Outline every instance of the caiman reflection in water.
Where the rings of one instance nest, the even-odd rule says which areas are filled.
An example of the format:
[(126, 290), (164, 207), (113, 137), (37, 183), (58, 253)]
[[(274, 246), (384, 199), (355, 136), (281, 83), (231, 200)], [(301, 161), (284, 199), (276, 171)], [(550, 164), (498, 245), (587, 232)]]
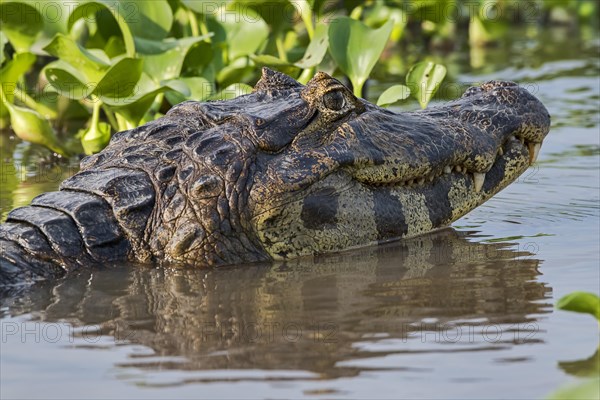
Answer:
[[(302, 259), (277, 264), (215, 269), (206, 271), (127, 268), (120, 270), (86, 271), (65, 281), (38, 287), (22, 295), (8, 307), (10, 315), (29, 313), (45, 322), (66, 321), (76, 326), (97, 325), (103, 335), (147, 346), (153, 350), (152, 360), (137, 356), (121, 367), (136, 367), (150, 370), (170, 368), (179, 370), (246, 369), (310, 371), (323, 378), (358, 374), (360, 368), (339, 366), (343, 361), (409, 351), (398, 346), (392, 351), (375, 353), (362, 350), (355, 344), (377, 337), (406, 339), (424, 329), (437, 329), (432, 324), (423, 324), (424, 319), (436, 319), (438, 324), (479, 329), (488, 324), (535, 324), (535, 314), (547, 312), (550, 289), (537, 280), (539, 261), (530, 253), (516, 250), (508, 243), (479, 244), (467, 234), (448, 229), (424, 237), (310, 260)], [(512, 335), (505, 335), (499, 343), (479, 340), (469, 351), (517, 344)], [(538, 332), (533, 340), (541, 341), (543, 334)], [(170, 361), (172, 357), (183, 357), (183, 361)], [(158, 362), (156, 356), (169, 358)]]

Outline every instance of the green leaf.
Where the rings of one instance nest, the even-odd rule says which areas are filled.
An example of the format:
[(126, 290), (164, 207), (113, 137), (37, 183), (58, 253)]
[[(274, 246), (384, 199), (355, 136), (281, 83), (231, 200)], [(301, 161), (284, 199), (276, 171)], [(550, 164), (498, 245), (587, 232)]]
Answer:
[(61, 60), (57, 60), (47, 65), (42, 71), (45, 77), (55, 90), (63, 96), (76, 100), (82, 99), (88, 96), (95, 88), (95, 84), (86, 84), (87, 78), (81, 72), (81, 71), (69, 64)]
[(446, 68), (442, 65), (434, 63), (430, 61), (416, 63), (409, 71), (406, 77), (406, 82), (410, 89), (412, 95), (416, 98), (423, 109), (425, 108), (438, 89), (446, 74)]
[(128, 20), (129, 15), (125, 12), (131, 12), (129, 7), (115, 6), (115, 1), (103, 0), (99, 0), (95, 1), (91, 0), (82, 0), (75, 2), (77, 6), (73, 8), (68, 20), (68, 29), (70, 31), (76, 21), (82, 18), (96, 20), (96, 16), (102, 10), (106, 10), (112, 14), (118, 25), (121, 30), (121, 34), (126, 50), (127, 56), (131, 57), (135, 57), (135, 45), (131, 29)]
[(143, 61), (139, 59), (123, 58), (116, 64), (109, 69), (94, 89), (93, 94), (97, 95), (104, 103), (113, 105), (118, 104), (122, 104), (125, 99), (132, 96), (137, 90), (136, 85), (141, 76), (142, 70), (142, 65)]
[(590, 314), (596, 318), (600, 323), (600, 297), (593, 293), (577, 291), (562, 297), (557, 303), (557, 308), (564, 310)]
[(409, 16), (401, 8), (386, 6), (385, 2), (375, 2), (374, 6), (365, 17), (364, 21), (367, 26), (374, 27), (378, 27), (390, 20), (394, 21), (394, 26), (390, 38), (393, 42), (397, 42), (402, 36), (409, 19)]
[(8, 101), (13, 103), (14, 94), (17, 84), (21, 77), (29, 70), (36, 60), (36, 56), (31, 53), (21, 53), (19, 54), (15, 54), (13, 59), (7, 62), (0, 70), (0, 82), (2, 85), (2, 90)]
[(224, 89), (210, 98), (210, 100), (228, 100), (233, 99), (242, 95), (252, 93), (253, 88), (247, 84), (241, 83), (236, 83), (228, 86)]
[(2, 30), (17, 52), (18, 53), (29, 51), (30, 47), (36, 40), (39, 34), (42, 30), (44, 26), (43, 18), (38, 11), (33, 5), (24, 2), (10, 1), (3, 1), (0, 5), (0, 23)]
[(113, 111), (117, 113), (127, 122), (129, 126), (133, 126), (137, 125), (148, 111), (155, 100), (158, 94), (171, 90), (177, 90), (182, 88), (173, 84), (173, 87), (167, 82), (163, 84), (158, 84), (149, 77), (146, 73), (142, 73), (140, 79), (137, 83), (136, 88), (136, 92), (131, 96), (124, 98), (113, 104), (105, 104)]
[(578, 384), (565, 387), (558, 390), (548, 398), (552, 400), (583, 400), (596, 399), (600, 398), (600, 378), (594, 378), (592, 379), (588, 379)]
[(251, 64), (247, 58), (239, 58), (220, 69), (217, 75), (217, 81), (221, 87), (225, 86), (226, 87), (237, 82), (241, 82), (246, 81), (255, 74), (256, 68)]
[(70, 64), (62, 60), (58, 60), (45, 67), (43, 71), (49, 83), (62, 95), (72, 99), (77, 100), (85, 98), (92, 94), (97, 95), (104, 102), (111, 105), (116, 105), (123, 104), (126, 98), (131, 97), (137, 89), (136, 84), (140, 78), (142, 70), (142, 59), (122, 58), (99, 77), (97, 81), (90, 80), (81, 70)]
[(124, 0), (116, 1), (112, 0), (113, 8), (117, 2), (118, 8), (130, 28), (132, 35), (136, 38), (141, 38), (153, 40), (162, 40), (167, 36), (171, 28), (173, 21), (173, 16), (171, 8), (166, 0)]
[(104, 52), (106, 53), (108, 57), (112, 58), (117, 56), (126, 52), (125, 45), (121, 37), (111, 36), (108, 40), (104, 48)]
[(0, 31), (0, 65), (4, 64), (6, 57), (4, 51), (5, 46), (8, 42), (8, 38), (6, 36), (3, 31)]
[(21, 107), (16, 106), (9, 103), (5, 103), (10, 115), (11, 126), (16, 135), (23, 140), (42, 145), (63, 156), (67, 156), (66, 150), (62, 148), (49, 122), (35, 111)]
[(407, 86), (399, 84), (400, 85), (395, 85), (390, 87), (383, 92), (379, 97), (377, 101), (377, 105), (382, 107), (393, 104), (398, 101), (406, 99), (410, 96), (410, 90)]
[(231, 0), (216, 0), (212, 1), (200, 0), (180, 0), (180, 2), (190, 9), (200, 14), (211, 14), (220, 8), (228, 4)]
[(246, 7), (241, 15), (240, 14), (228, 9), (223, 10), (219, 20), (224, 28), (227, 36), (226, 42), (228, 49), (229, 60), (232, 60), (255, 53), (267, 38), (269, 34), (269, 27), (261, 17), (256, 12), (251, 9)]
[(62, 61), (69, 64), (81, 72), (86, 79), (85, 83), (91, 82), (96, 83), (100, 81), (110, 64), (95, 55), (90, 51), (82, 47), (71, 38), (62, 34), (57, 34), (52, 41), (44, 49), (53, 56), (57, 57)]
[(181, 70), (181, 74), (187, 74), (187, 76), (198, 76), (202, 75), (206, 68), (211, 62), (213, 60), (214, 54), (211, 44), (205, 41), (201, 41), (190, 48), (184, 60)]
[(306, 1), (301, 1), (294, 4), (298, 9), (299, 14), (303, 21), (306, 30), (309, 37), (313, 41), (315, 34), (313, 24), (313, 18), (314, 0), (304, 0)]
[(353, 85), (355, 95), (361, 96), (363, 86), (384, 49), (393, 27), (393, 21), (389, 21), (378, 29), (372, 29), (360, 22), (347, 17), (343, 17), (335, 20), (329, 25), (329, 49), (330, 53), (340, 69), (349, 77)]
[(251, 55), (250, 58), (256, 63), (257, 67), (267, 66), (271, 68), (284, 73), (288, 75), (296, 75), (299, 71), (297, 67), (290, 63), (271, 55), (263, 54), (265, 55)]
[(296, 66), (303, 69), (311, 68), (320, 64), (326, 54), (329, 43), (328, 38), (328, 26), (324, 24), (318, 25), (302, 59), (295, 63)]
[(184, 61), (187, 55), (195, 45), (210, 37), (212, 35), (205, 35), (205, 36), (186, 38), (178, 40), (152, 41), (139, 38), (135, 38), (136, 47), (141, 56), (144, 60), (143, 68), (145, 72), (157, 82), (175, 78), (180, 75)]
[(3, 67), (0, 70), (0, 91), (2, 94), (0, 101), (0, 120), (2, 120), (2, 126), (9, 119), (9, 113), (4, 103), (5, 101), (13, 103), (18, 82), (21, 78), (31, 67), (35, 63), (36, 57), (33, 53), (20, 53), (19, 54), (15, 54), (13, 59), (5, 63)]
[(182, 102), (186, 100), (202, 101), (211, 96), (213, 92), (213, 85), (206, 78), (200, 77), (183, 77), (178, 79), (169, 81), (167, 83), (172, 89), (181, 85), (180, 89), (167, 92), (165, 95), (170, 104), (174, 105)]

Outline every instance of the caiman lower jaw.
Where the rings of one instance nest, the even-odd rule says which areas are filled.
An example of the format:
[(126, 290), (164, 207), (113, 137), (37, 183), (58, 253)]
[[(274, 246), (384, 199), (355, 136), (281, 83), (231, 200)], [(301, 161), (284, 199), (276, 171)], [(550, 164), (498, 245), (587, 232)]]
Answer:
[[(388, 187), (412, 189), (426, 188), (429, 185), (435, 185), (436, 179), (452, 174), (460, 174), (467, 177), (471, 180), (473, 190), (477, 193), (481, 192), (485, 182), (487, 172), (480, 172), (470, 171), (465, 165), (457, 164), (455, 165), (446, 165), (441, 168), (437, 168), (432, 172), (425, 176), (401, 181), (377, 182), (360, 182), (368, 186), (381, 187)], [(514, 141), (520, 142), (521, 147), (519, 151), (524, 154), (526, 153), (529, 161), (529, 165), (535, 163), (539, 154), (542, 143), (538, 142), (528, 141), (524, 137), (517, 134), (512, 136), (501, 145), (498, 149), (495, 160), (490, 171), (502, 157), (503, 158), (509, 142)]]

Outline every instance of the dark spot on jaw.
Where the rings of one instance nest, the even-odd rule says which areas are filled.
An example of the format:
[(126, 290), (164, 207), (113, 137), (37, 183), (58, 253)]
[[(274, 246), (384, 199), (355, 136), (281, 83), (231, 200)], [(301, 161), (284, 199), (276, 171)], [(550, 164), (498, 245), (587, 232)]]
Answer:
[(301, 213), (301, 217), (304, 227), (308, 229), (320, 230), (325, 229), (331, 229), (337, 222), (338, 201), (339, 195), (334, 188), (322, 188), (308, 195), (304, 200)]
[(429, 213), (429, 218), (435, 228), (436, 227), (440, 226), (445, 222), (449, 220), (452, 215), (453, 210), (448, 197), (452, 183), (446, 179), (440, 179), (435, 182), (435, 184), (427, 187), (424, 193), (425, 203)]
[(406, 220), (401, 202), (394, 196), (388, 188), (378, 188), (373, 190), (373, 194), (375, 221), (378, 233), (378, 240), (385, 240), (394, 238), (398, 238), (404, 235), (408, 232), (408, 227), (405, 221)]

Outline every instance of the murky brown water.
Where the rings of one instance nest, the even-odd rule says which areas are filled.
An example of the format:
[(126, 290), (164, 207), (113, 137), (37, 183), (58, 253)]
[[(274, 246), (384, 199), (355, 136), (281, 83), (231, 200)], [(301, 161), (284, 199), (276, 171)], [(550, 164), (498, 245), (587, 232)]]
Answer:
[[(156, 398), (183, 397), (204, 398), (316, 398), (542, 398), (563, 384), (576, 381), (598, 370), (598, 328), (591, 317), (553, 310), (556, 299), (573, 290), (599, 292), (600, 186), (600, 62), (598, 58), (600, 43), (597, 32), (554, 29), (532, 40), (517, 32), (502, 46), (458, 59), (450, 68), (458, 82), (469, 83), (495, 78), (516, 80), (528, 86), (546, 104), (553, 118), (553, 129), (544, 144), (539, 161), (517, 182), (446, 230), (412, 240), (325, 257), (264, 265), (251, 265), (204, 271), (122, 267), (113, 271), (85, 271), (64, 281), (43, 285), (30, 292), (5, 301), (1, 310), (1, 398)], [(54, 189), (68, 171), (31, 166), (17, 174), (11, 168), (33, 151), (2, 136), (2, 215), (42, 192)]]

